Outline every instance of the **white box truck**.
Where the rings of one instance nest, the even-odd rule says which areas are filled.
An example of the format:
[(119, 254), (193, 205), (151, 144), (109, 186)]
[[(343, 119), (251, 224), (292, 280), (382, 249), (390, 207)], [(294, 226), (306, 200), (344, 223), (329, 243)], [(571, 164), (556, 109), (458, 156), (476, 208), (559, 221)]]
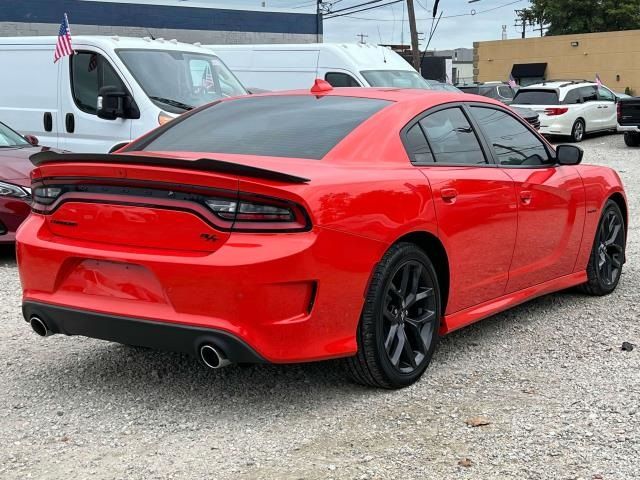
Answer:
[(428, 84), (408, 62), (395, 52), (384, 46), (368, 44), (340, 44), (324, 43), (322, 44), (273, 44), (251, 45), (205, 45), (213, 50), (249, 89), (281, 90), (310, 88), (316, 78), (324, 79), (335, 87), (370, 87), (429, 88)]
[(0, 62), (3, 72), (0, 76), (0, 120), (23, 134), (36, 135), (42, 145), (78, 152), (109, 152), (182, 113), (190, 109), (221, 98), (246, 94), (244, 87), (218, 57), (209, 49), (172, 40), (99, 36), (79, 36), (73, 38), (74, 55), (53, 63), (56, 37), (0, 37)]

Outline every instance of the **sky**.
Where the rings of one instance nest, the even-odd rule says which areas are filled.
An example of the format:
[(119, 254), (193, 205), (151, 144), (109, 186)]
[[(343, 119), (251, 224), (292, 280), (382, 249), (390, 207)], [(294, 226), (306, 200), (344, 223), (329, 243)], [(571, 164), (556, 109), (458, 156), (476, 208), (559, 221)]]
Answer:
[[(433, 49), (472, 48), (474, 41), (501, 39), (503, 25), (507, 25), (507, 38), (516, 38), (520, 35), (514, 26), (515, 20), (514, 9), (526, 7), (529, 0), (477, 0), (469, 5), (468, 0), (440, 0), (439, 11), (445, 12), (428, 48)], [(359, 33), (367, 35), (366, 40), (371, 43), (399, 44), (404, 38), (404, 43), (410, 43), (409, 29), (404, 6), (406, 2), (402, 1), (393, 5), (332, 19), (328, 18), (324, 19), (324, 42), (357, 42)], [(224, 8), (242, 8), (261, 9), (263, 2), (269, 10), (283, 8), (299, 12), (314, 13), (316, 0), (183, 0), (178, 4), (195, 6), (202, 5)], [(433, 0), (414, 0), (418, 29), (426, 37), (431, 29)], [(369, 0), (333, 0), (335, 10), (362, 3)], [(145, 0), (151, 3), (162, 3), (162, 0)], [(164, 0), (168, 3), (179, 3), (175, 0)], [(380, 0), (381, 5), (392, 0)], [(426, 42), (422, 41), (420, 46), (424, 48)], [(536, 32), (529, 32), (529, 37)]]

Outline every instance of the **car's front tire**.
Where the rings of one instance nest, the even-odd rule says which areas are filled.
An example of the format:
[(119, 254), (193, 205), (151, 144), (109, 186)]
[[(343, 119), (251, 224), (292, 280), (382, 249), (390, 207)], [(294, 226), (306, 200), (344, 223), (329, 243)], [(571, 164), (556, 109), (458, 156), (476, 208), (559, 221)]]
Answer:
[(392, 389), (406, 387), (418, 380), (429, 365), (439, 338), (438, 334), (441, 314), (441, 299), (437, 276), (432, 262), (423, 250), (410, 243), (398, 243), (389, 249), (374, 271), (357, 331), (358, 352), (355, 356), (345, 360), (346, 370), (356, 382), (369, 386)]
[(584, 120), (579, 119), (574, 122), (571, 133), (571, 138), (572, 142), (577, 143), (581, 142), (584, 138), (585, 133), (586, 129)]
[(625, 132), (624, 135), (624, 140), (626, 145), (630, 147), (636, 147), (640, 146), (640, 133), (632, 132)]
[(625, 219), (617, 203), (610, 199), (605, 206), (599, 223), (587, 268), (588, 281), (581, 286), (581, 290), (589, 295), (600, 296), (612, 293), (616, 288), (620, 279), (625, 258), (626, 233), (625, 226)]

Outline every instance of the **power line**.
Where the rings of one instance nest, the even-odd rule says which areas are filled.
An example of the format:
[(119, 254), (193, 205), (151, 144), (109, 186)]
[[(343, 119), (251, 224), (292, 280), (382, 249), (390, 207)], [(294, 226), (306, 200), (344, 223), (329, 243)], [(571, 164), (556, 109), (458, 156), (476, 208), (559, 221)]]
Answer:
[(354, 13), (357, 13), (370, 10), (384, 7), (395, 4), (400, 2), (404, 2), (406, 0), (395, 0), (388, 3), (386, 3), (382, 5), (376, 5), (360, 9), (361, 10), (356, 10), (352, 12), (340, 13), (336, 15), (325, 16), (324, 18), (327, 19), (336, 18), (338, 17), (350, 15)]
[[(526, 0), (516, 0), (511, 2), (507, 3), (488, 9), (479, 11), (475, 11), (468, 13), (443, 16), (442, 19), (446, 19), (463, 17), (468, 16), (473, 16), (493, 11), (525, 1)], [(351, 16), (349, 13), (341, 15), (348, 15), (352, 18), (360, 20), (371, 21), (395, 21), (391, 19), (366, 17)], [(431, 18), (418, 18), (417, 21), (426, 21), (431, 20)], [(380, 5), (378, 8), (385, 6), (386, 5)], [(356, 11), (351, 13), (357, 13)]]

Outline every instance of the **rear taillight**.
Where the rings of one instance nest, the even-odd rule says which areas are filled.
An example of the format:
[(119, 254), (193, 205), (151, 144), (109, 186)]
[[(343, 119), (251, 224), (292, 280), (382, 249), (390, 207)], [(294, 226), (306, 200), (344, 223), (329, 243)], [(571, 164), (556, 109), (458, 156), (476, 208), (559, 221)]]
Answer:
[(557, 116), (562, 115), (568, 112), (568, 107), (555, 107), (551, 108), (546, 108), (544, 112), (548, 116)]
[(263, 231), (267, 230), (288, 231), (308, 230), (309, 224), (307, 217), (302, 208), (296, 204), (269, 198), (255, 198), (250, 196), (245, 198), (241, 197), (236, 200), (232, 200), (220, 198), (210, 198), (205, 200), (206, 205), (222, 220), (233, 222), (232, 231)]
[(212, 223), (221, 230), (234, 231), (286, 231), (291, 232), (309, 230), (311, 225), (304, 208), (296, 203), (281, 199), (242, 193), (238, 195), (228, 191), (219, 197), (176, 191), (169, 191), (132, 187), (75, 184), (77, 185), (37, 186), (33, 189), (33, 201), (32, 208), (36, 213), (47, 214), (52, 213), (60, 205), (56, 201), (64, 202), (66, 198), (72, 201), (82, 201), (89, 193), (92, 202), (101, 201), (109, 203), (145, 205), (156, 207), (172, 208), (166, 204), (166, 200), (182, 204), (198, 204), (207, 207), (213, 214)]

